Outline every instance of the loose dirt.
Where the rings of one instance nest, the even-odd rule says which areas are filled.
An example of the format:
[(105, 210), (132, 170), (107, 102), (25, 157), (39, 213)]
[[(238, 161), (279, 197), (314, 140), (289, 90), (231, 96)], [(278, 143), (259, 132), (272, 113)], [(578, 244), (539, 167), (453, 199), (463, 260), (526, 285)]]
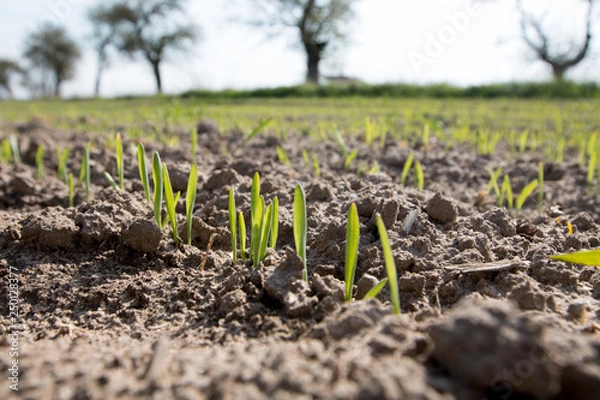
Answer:
[[(545, 198), (538, 210), (536, 192), (520, 213), (495, 207), (495, 197), (486, 193), (490, 168), (500, 167), (512, 177), (515, 194), (536, 177), (542, 155), (511, 156), (509, 149), (499, 148), (494, 156), (480, 157), (471, 148), (434, 143), (416, 148), (389, 140), (384, 147), (367, 148), (363, 142), (350, 140), (348, 145), (359, 149), (357, 160), (377, 161), (380, 172), (359, 176), (343, 169), (343, 159), (335, 143), (316, 143), (293, 134), (284, 142), (265, 134), (236, 150), (237, 134), (218, 135), (215, 128), (200, 135), (198, 151), (199, 182), (191, 244), (175, 248), (169, 228), (160, 231), (142, 191), (131, 141), (126, 137), (126, 191), (115, 192), (103, 178), (104, 170), (116, 176), (113, 152), (105, 147), (105, 138), (89, 134), (61, 132), (40, 124), (2, 127), (3, 136), (17, 132), (23, 164), (0, 164), (0, 277), (0, 367), (5, 377), (0, 385), (1, 399), (492, 399), (597, 399), (600, 395), (600, 269), (550, 261), (548, 255), (600, 246), (598, 197), (585, 186), (585, 172), (574, 163), (545, 163)], [(249, 217), (251, 179), (255, 171), (261, 173), (261, 191), (267, 201), (278, 195), (280, 203), (280, 236), (276, 247), (255, 270), (247, 262), (232, 263), (227, 210), (228, 189), (235, 187), (237, 208)], [(399, 275), (402, 315), (393, 315), (387, 288), (375, 300), (344, 303), (344, 260), (346, 216), (351, 203), (357, 204), (361, 233), (355, 292), (358, 299), (386, 275), (373, 215), (380, 212), (387, 227)], [(82, 187), (77, 189), (76, 208), (68, 208), (67, 186), (56, 178), (54, 147), (72, 147), (70, 169), (77, 176), (86, 141), (92, 141), (92, 199), (86, 203)], [(309, 283), (302, 282), (302, 264), (295, 252), (292, 225), (293, 190), (297, 182), (307, 191)], [(186, 191), (190, 149), (185, 145), (167, 147), (145, 142), (148, 154), (157, 149), (169, 167), (175, 190)], [(413, 149), (424, 168), (425, 190), (413, 190), (410, 176), (406, 187), (399, 184), (403, 165)], [(322, 167), (320, 179), (302, 164), (302, 148), (317, 152)], [(35, 152), (39, 143), (47, 148), (46, 177), (36, 180)], [(284, 167), (277, 160), (275, 146), (285, 147), (293, 165)], [(18, 365), (18, 392), (10, 388), (13, 365)], [(182, 239), (184, 235), (184, 200), (178, 205)], [(18, 326), (8, 305), (18, 304)]]

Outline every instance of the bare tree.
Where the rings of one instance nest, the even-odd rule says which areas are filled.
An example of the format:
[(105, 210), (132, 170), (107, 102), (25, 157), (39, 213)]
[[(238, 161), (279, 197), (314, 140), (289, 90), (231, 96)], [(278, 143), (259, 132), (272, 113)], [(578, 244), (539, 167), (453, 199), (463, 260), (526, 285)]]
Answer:
[(81, 56), (80, 50), (76, 42), (70, 38), (64, 28), (49, 24), (42, 26), (39, 30), (30, 34), (26, 40), (24, 55), (31, 63), (31, 68), (41, 70), (42, 74), (42, 81), (40, 84), (43, 88), (42, 93), (47, 96), (50, 92), (47, 89), (46, 77), (53, 79), (53, 88), (51, 93), (55, 96), (60, 96), (60, 89), (63, 82), (70, 79), (74, 76), (75, 63)]
[(115, 26), (112, 24), (113, 16), (110, 9), (104, 4), (100, 5), (90, 10), (88, 14), (88, 18), (92, 24), (93, 28), (92, 37), (94, 41), (94, 46), (97, 56), (97, 65), (95, 82), (94, 87), (94, 93), (95, 97), (99, 97), (100, 93), (101, 79), (104, 70), (108, 67), (109, 61), (109, 56), (108, 51), (110, 46), (115, 44)]
[(258, 8), (258, 21), (251, 21), (257, 25), (296, 30), (299, 43), (305, 52), (307, 69), (306, 82), (318, 84), (320, 76), (319, 66), (327, 51), (347, 38), (347, 32), (343, 29), (353, 16), (352, 5), (354, 0), (254, 0)]
[(8, 98), (13, 98), (13, 93), (11, 85), (12, 76), (16, 74), (22, 74), (23, 72), (22, 68), (15, 62), (10, 60), (4, 59), (0, 59), (0, 94), (3, 90), (8, 96)]
[[(131, 56), (139, 54), (150, 64), (155, 78), (158, 93), (162, 93), (162, 78), (159, 65), (166, 59), (169, 50), (184, 49), (186, 44), (193, 43), (197, 38), (197, 28), (193, 25), (171, 24), (169, 17), (176, 12), (183, 13), (182, 5), (185, 0), (120, 0), (109, 6), (102, 6), (91, 11), (91, 18), (97, 28), (104, 27), (107, 32), (113, 32), (114, 43), (119, 50)], [(111, 39), (107, 37), (107, 42), (98, 41), (97, 48), (99, 59), (99, 70), (103, 70), (106, 60), (106, 49)]]
[(535, 54), (536, 58), (550, 66), (552, 70), (555, 80), (562, 81), (567, 70), (575, 66), (584, 60), (589, 53), (592, 36), (592, 12), (593, 0), (582, 0), (588, 4), (585, 20), (585, 37), (582, 43), (577, 44), (573, 44), (567, 49), (560, 49), (556, 44), (551, 41), (548, 31), (544, 29), (542, 19), (536, 18), (526, 11), (521, 0), (517, 0), (517, 7), (521, 16), (521, 29), (523, 38), (526, 44)]

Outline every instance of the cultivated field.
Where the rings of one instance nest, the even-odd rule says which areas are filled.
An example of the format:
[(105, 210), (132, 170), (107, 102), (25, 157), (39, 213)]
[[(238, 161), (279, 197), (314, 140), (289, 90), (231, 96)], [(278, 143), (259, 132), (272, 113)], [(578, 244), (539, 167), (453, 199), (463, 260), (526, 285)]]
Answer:
[[(554, 254), (600, 247), (599, 173), (600, 169), (600, 101), (383, 99), (151, 99), (8, 102), (0, 103), (0, 275), (5, 283), (0, 288), (0, 366), (8, 377), (0, 387), (1, 399), (170, 399), (596, 399), (600, 390), (600, 269), (550, 260)], [(357, 253), (354, 280), (346, 271)], [(387, 234), (392, 256), (385, 255)], [(246, 241), (238, 224), (246, 224)]]

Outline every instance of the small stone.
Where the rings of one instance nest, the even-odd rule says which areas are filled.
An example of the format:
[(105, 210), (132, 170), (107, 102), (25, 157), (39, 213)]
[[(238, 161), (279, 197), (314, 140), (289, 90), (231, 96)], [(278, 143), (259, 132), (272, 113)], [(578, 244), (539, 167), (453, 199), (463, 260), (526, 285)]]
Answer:
[(222, 298), (220, 308), (224, 313), (228, 313), (232, 311), (246, 302), (246, 293), (239, 289), (237, 289), (228, 293)]
[(357, 284), (356, 299), (362, 299), (378, 282), (377, 278), (369, 274), (365, 274), (358, 280)]

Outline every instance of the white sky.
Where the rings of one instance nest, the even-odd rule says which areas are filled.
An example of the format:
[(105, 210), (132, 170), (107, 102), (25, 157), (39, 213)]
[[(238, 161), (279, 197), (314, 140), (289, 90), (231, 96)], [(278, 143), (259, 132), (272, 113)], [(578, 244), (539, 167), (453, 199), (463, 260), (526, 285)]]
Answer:
[[(445, 82), (462, 85), (523, 80), (546, 80), (552, 78), (549, 69), (542, 63), (533, 61), (520, 38), (519, 17), (513, 0), (499, 0), (470, 8), (471, 0), (358, 0), (350, 42), (322, 65), (322, 73), (350, 75), (370, 83), (398, 82), (407, 83), (432, 83)], [(305, 73), (304, 54), (291, 45), (295, 32), (284, 33), (271, 39), (258, 29), (231, 20), (241, 13), (232, 0), (189, 0), (187, 17), (202, 26), (203, 38), (190, 53), (177, 55), (162, 66), (164, 91), (174, 93), (194, 88), (216, 89), (269, 87), (302, 83)], [(61, 23), (85, 50), (83, 59), (77, 64), (76, 78), (64, 84), (62, 92), (66, 96), (90, 96), (93, 91), (96, 58), (91, 48), (91, 28), (86, 18), (87, 10), (100, 0), (30, 0), (24, 1), (0, 0), (0, 57), (20, 60), (24, 38), (44, 21)], [(150, 68), (142, 61), (117, 56), (103, 76), (101, 92), (105, 96), (154, 93), (155, 84)], [(527, 7), (537, 14), (547, 13), (546, 20), (559, 41), (571, 36), (581, 41), (583, 27), (582, 8), (572, 7), (585, 2), (573, 0), (526, 0)], [(591, 57), (567, 74), (572, 79), (599, 80), (600, 71), (597, 67), (600, 44), (600, 40), (593, 43)], [(458, 19), (458, 29), (452, 27), (451, 21), (458, 14), (471, 16)], [(431, 38), (441, 38), (446, 44), (436, 47)], [(420, 56), (432, 56), (419, 65), (414, 60)], [(600, 20), (600, 5), (596, 5), (596, 26)]]

